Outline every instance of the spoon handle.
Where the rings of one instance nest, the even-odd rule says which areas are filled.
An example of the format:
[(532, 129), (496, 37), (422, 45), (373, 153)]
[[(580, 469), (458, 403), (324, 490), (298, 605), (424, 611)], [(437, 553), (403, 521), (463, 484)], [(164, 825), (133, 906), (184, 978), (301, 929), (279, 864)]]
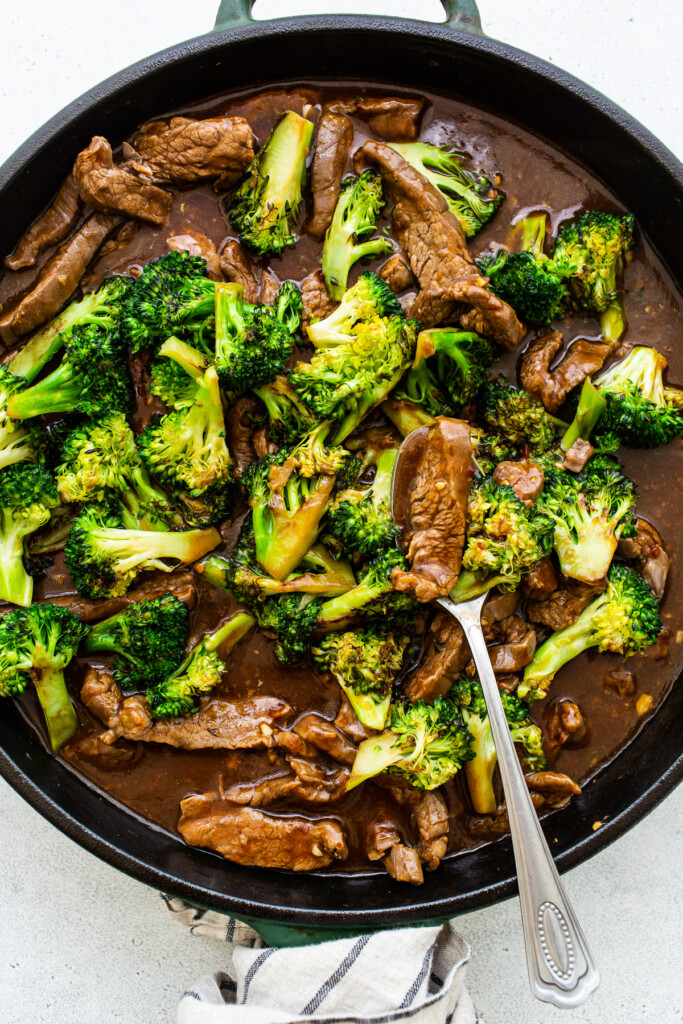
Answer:
[(485, 595), (479, 599), (458, 605), (446, 597), (438, 602), (462, 623), (478, 672), (489, 716), (504, 788), (516, 865), (530, 985), (536, 998), (563, 1008), (575, 1007), (583, 1003), (599, 984), (600, 976), (586, 940), (566, 894), (539, 823), (523, 774), (509, 729), (481, 627), (480, 614)]

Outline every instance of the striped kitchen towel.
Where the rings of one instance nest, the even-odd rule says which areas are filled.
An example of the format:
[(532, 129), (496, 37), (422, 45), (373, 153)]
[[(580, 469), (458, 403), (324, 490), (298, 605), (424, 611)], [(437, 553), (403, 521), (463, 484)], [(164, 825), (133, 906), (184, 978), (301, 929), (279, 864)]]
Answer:
[(290, 948), (268, 947), (252, 928), (217, 912), (202, 910), (176, 898), (164, 897), (170, 911), (195, 934), (221, 940), (226, 944), (224, 972), (202, 978), (185, 991), (178, 1006), (177, 1024), (288, 1024), (300, 1021), (330, 1024), (386, 1024), (395, 1020), (412, 1024), (476, 1024), (477, 1015), (463, 982), (470, 948), (449, 923), (440, 926), (397, 929), (313, 945)]

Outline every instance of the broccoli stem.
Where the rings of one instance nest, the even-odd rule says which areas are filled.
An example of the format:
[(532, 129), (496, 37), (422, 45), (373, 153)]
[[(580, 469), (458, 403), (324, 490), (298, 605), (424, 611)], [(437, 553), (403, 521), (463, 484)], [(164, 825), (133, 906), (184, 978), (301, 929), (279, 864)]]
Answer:
[(522, 241), (521, 246), (522, 250), (529, 251), (538, 256), (543, 254), (547, 225), (547, 216), (545, 213), (528, 217), (521, 221), (522, 235)]
[(400, 432), (403, 437), (408, 436), (413, 430), (423, 426), (430, 426), (436, 422), (435, 418), (423, 410), (416, 404), (406, 399), (400, 400), (393, 398), (389, 398), (382, 403), (381, 410)]
[(68, 693), (63, 670), (50, 665), (40, 666), (37, 658), (32, 677), (47, 726), (52, 751), (57, 752), (74, 734), (79, 726), (79, 720)]
[(561, 447), (567, 452), (579, 438), (588, 441), (595, 426), (607, 406), (607, 402), (588, 378), (583, 385), (575, 417), (561, 440)]
[(17, 526), (10, 515), (5, 511), (2, 516), (3, 521), (2, 534), (2, 544), (0, 548), (0, 599), (20, 606), (27, 607), (31, 605), (33, 593), (33, 579), (26, 571), (23, 560), (25, 531)]
[(346, 793), (361, 783), (385, 771), (391, 766), (399, 763), (404, 757), (404, 752), (401, 748), (398, 735), (388, 729), (380, 735), (363, 741), (359, 746), (352, 770), (351, 776), (346, 786)]
[(575, 623), (553, 634), (536, 652), (533, 660), (525, 669), (523, 682), (518, 690), (518, 696), (523, 699), (528, 695), (530, 690), (544, 690), (545, 686), (564, 665), (590, 647), (599, 644), (599, 638), (594, 630), (593, 623), (596, 611), (608, 598), (601, 594), (597, 599), (587, 606), (579, 616)]
[(182, 565), (196, 561), (221, 542), (221, 536), (215, 528), (199, 529), (175, 533), (143, 531), (134, 529), (93, 528), (92, 535), (95, 543), (106, 556), (116, 560), (118, 574), (124, 574), (137, 568), (142, 564), (168, 572), (174, 568), (165, 564), (164, 560), (170, 560)]
[(72, 365), (65, 359), (53, 372), (35, 385), (12, 396), (7, 407), (8, 414), (15, 419), (28, 419), (44, 414), (68, 412), (73, 411), (78, 405), (80, 389), (74, 379)]
[(486, 579), (481, 579), (473, 573), (468, 571), (462, 571), (455, 586), (451, 591), (449, 597), (456, 603), (462, 603), (474, 599), (501, 583), (506, 583), (504, 576), (492, 576)]
[(210, 652), (216, 651), (222, 656), (227, 655), (232, 649), (256, 624), (256, 618), (246, 611), (240, 611), (235, 614), (213, 633), (207, 635), (204, 640), (205, 649)]
[(497, 761), (497, 754), (489, 719), (482, 720), (477, 716), (464, 713), (465, 722), (473, 740), (471, 747), (475, 759), (465, 762), (465, 769), (468, 788), (474, 809), (477, 814), (496, 814), (497, 804), (493, 787), (493, 779)]
[[(208, 364), (205, 356), (193, 347), (174, 336), (170, 336), (162, 345), (158, 354), (170, 358), (181, 366), (189, 376), (196, 380), (204, 376)], [(216, 285), (216, 292), (221, 287), (226, 287), (221, 285)]]
[(608, 342), (615, 342), (619, 340), (626, 329), (627, 324), (624, 312), (620, 302), (617, 300), (601, 313), (600, 318), (601, 330), (604, 340)]
[(97, 309), (98, 304), (97, 293), (93, 292), (85, 296), (80, 302), (71, 304), (40, 330), (34, 334), (8, 364), (11, 372), (31, 382), (55, 354), (62, 349), (65, 343), (65, 332), (88, 316), (88, 314)]

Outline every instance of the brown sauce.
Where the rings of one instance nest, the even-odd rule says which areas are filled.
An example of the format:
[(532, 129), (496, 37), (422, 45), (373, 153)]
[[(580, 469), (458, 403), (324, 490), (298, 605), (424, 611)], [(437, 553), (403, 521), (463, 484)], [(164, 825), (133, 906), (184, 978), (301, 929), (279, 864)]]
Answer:
[[(559, 673), (545, 702), (535, 704), (534, 717), (543, 724), (543, 705), (562, 696), (577, 701), (588, 724), (586, 739), (577, 747), (562, 747), (548, 765), (582, 784), (608, 762), (648, 721), (680, 672), (683, 655), (683, 595), (678, 586), (678, 568), (683, 552), (683, 532), (680, 528), (680, 495), (676, 485), (680, 464), (681, 440), (655, 452), (622, 450), (619, 457), (639, 488), (638, 514), (657, 525), (673, 563), (662, 612), (670, 643), (629, 659), (625, 667), (635, 675), (635, 695), (622, 697), (602, 685), (605, 672), (625, 665), (620, 656), (583, 654)], [(525, 131), (468, 105), (429, 94), (420, 138), (437, 143), (450, 143), (469, 153), (488, 176), (498, 173), (507, 197), (499, 213), (470, 246), (475, 254), (507, 239), (510, 221), (532, 209), (547, 208), (554, 222), (584, 206), (619, 211), (619, 201), (581, 166)], [(154, 824), (176, 835), (179, 800), (190, 792), (204, 792), (268, 774), (275, 768), (268, 751), (183, 751), (149, 743), (138, 762), (127, 770), (104, 770), (67, 753), (63, 754), (72, 768), (102, 792)], [(669, 381), (683, 383), (683, 355), (678, 297), (670, 279), (647, 241), (641, 237), (625, 275), (625, 307), (628, 319), (627, 342), (657, 347), (669, 360)], [(313, 709), (333, 719), (340, 703), (336, 686), (326, 685), (310, 668), (283, 669), (274, 659), (271, 642), (256, 631), (233, 653), (223, 693), (231, 698), (267, 693), (287, 700), (298, 714)], [(201, 230), (217, 244), (234, 235), (210, 186), (179, 193), (168, 225), (161, 230), (142, 225), (127, 244), (95, 263), (88, 275), (95, 284), (107, 271), (125, 272), (166, 251), (166, 237)], [(347, 89), (328, 90), (312, 85), (213, 100), (184, 112), (198, 117), (227, 112), (247, 117), (261, 143), (281, 111), (312, 105), (314, 118), (325, 100), (358, 91)], [(350, 857), (344, 869), (370, 869), (357, 844), (359, 823), (372, 811), (374, 787), (366, 785), (319, 814), (341, 818), (349, 832)], [(300, 280), (318, 265), (322, 246), (304, 233), (296, 247), (268, 263), (281, 279)], [(483, 840), (469, 834), (466, 789), (460, 778), (446, 788), (451, 822), (450, 852), (470, 848)], [(215, 627), (232, 609), (231, 597), (200, 583), (201, 601), (192, 621), (195, 636)], [(47, 580), (37, 588), (37, 599), (75, 591), (59, 557)], [(30, 285), (40, 267), (6, 275), (0, 280), (0, 302)], [(567, 340), (598, 335), (597, 321), (573, 318), (560, 325)], [(76, 702), (85, 665), (76, 661), (69, 669), (70, 689)], [(36, 703), (29, 694), (21, 702), (32, 723), (41, 723)], [(645, 692), (654, 699), (649, 715), (639, 716), (635, 700)], [(78, 704), (85, 730), (98, 733), (103, 728)], [(498, 364), (511, 376), (521, 350)], [(367, 125), (361, 119), (354, 122), (358, 144), (367, 136)], [(140, 401), (135, 422), (143, 423), (152, 411)], [(226, 532), (227, 547), (238, 531), (239, 515)], [(285, 802), (270, 807), (274, 812), (290, 810)]]

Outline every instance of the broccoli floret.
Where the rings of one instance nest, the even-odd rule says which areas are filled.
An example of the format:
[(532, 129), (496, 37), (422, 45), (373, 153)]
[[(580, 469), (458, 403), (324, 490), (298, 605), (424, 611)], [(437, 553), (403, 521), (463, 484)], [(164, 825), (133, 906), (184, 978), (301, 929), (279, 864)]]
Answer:
[(27, 461), (31, 462), (44, 460), (47, 453), (48, 441), (45, 429), (39, 420), (22, 422), (9, 416), (6, 406), (10, 398), (25, 388), (27, 384), (26, 379), (13, 374), (6, 363), (0, 366), (0, 470), (8, 466)]
[(392, 580), (393, 568), (407, 569), (407, 563), (402, 553), (396, 548), (389, 548), (387, 551), (368, 561), (361, 571), (358, 584), (346, 593), (323, 602), (318, 610), (318, 628), (323, 632), (340, 630), (368, 620), (382, 620), (391, 627), (401, 628), (405, 622), (413, 620), (419, 605), (412, 597), (395, 589)]
[(241, 242), (259, 256), (281, 255), (285, 247), (295, 244), (297, 240), (296, 229), (303, 188), (306, 180), (306, 163), (314, 124), (293, 111), (286, 111), (248, 168), (246, 174), (225, 204), (233, 227), (238, 231)]
[(549, 553), (552, 537), (552, 523), (544, 516), (538, 514), (535, 508), (528, 508), (517, 496), (510, 485), (495, 483), (490, 476), (474, 480), (468, 502), (467, 523), (467, 540), (462, 563), (464, 570), (485, 581), (495, 580), (495, 584), (504, 590), (512, 591), (517, 588), (524, 573), (529, 571), (534, 563)]
[(526, 218), (517, 225), (521, 232), (521, 251), (511, 252), (501, 249), (491, 255), (485, 255), (476, 261), (480, 271), (488, 277), (490, 290), (513, 307), (521, 319), (533, 325), (549, 325), (552, 320), (561, 315), (567, 292), (565, 281), (566, 274), (561, 267), (543, 253), (547, 218), (545, 213)]
[(203, 376), (209, 364), (206, 355), (172, 335), (162, 345), (150, 368), (150, 392), (158, 397), (167, 405), (176, 410), (190, 408), (197, 399), (197, 379)]
[(228, 485), (231, 480), (231, 461), (225, 438), (225, 422), (216, 367), (210, 366), (202, 372), (197, 363), (197, 352), (176, 339), (170, 339), (159, 352), (178, 363), (194, 381), (196, 390), (193, 404), (167, 414), (147, 428), (138, 438), (141, 454), (149, 470), (170, 486), (188, 491), (192, 497), (199, 497), (211, 487)]
[(397, 455), (397, 450), (386, 450), (380, 454), (377, 463), (375, 479), (369, 488), (344, 490), (337, 497), (330, 508), (327, 519), (328, 530), (340, 543), (345, 554), (351, 555), (357, 552), (367, 558), (371, 558), (396, 545), (400, 530), (391, 515), (391, 492), (394, 466)]
[(113, 663), (114, 677), (125, 690), (139, 690), (162, 682), (173, 674), (183, 659), (189, 631), (189, 613), (186, 605), (172, 593), (166, 593), (154, 598), (134, 603), (113, 616), (96, 624), (89, 632), (81, 649), (86, 654), (116, 654)]
[(526, 667), (523, 680), (517, 691), (519, 698), (531, 700), (544, 698), (555, 675), (563, 665), (590, 647), (621, 654), (625, 657), (642, 650), (656, 642), (662, 628), (658, 601), (641, 575), (622, 564), (612, 564), (607, 576), (607, 589), (585, 608), (574, 624), (554, 633), (536, 652), (533, 661)]
[(305, 593), (331, 596), (348, 591), (355, 586), (356, 582), (348, 562), (335, 559), (322, 544), (315, 545), (303, 559), (296, 572), (283, 581), (268, 575), (258, 563), (252, 524), (249, 517), (243, 525), (236, 546), (229, 557), (212, 554), (203, 559), (196, 567), (206, 581), (219, 588), (229, 590), (240, 601), (248, 605), (257, 615), (265, 599), (275, 595), (294, 593)]
[(452, 212), (460, 223), (467, 239), (472, 237), (491, 220), (504, 198), (504, 193), (494, 187), (489, 179), (464, 167), (462, 157), (446, 149), (422, 142), (390, 144), (400, 155), (438, 189), (446, 199)]
[(12, 395), (7, 404), (7, 414), (14, 419), (28, 419), (39, 415), (78, 411), (86, 415), (97, 416), (116, 411), (128, 412), (133, 405), (133, 389), (128, 366), (123, 356), (116, 329), (111, 330), (100, 324), (76, 324), (65, 341), (65, 351), (61, 363), (54, 371), (37, 383)]
[(104, 502), (102, 505), (86, 506), (73, 522), (65, 550), (66, 565), (80, 596), (96, 598), (120, 596), (126, 592), (140, 571), (153, 569), (169, 572), (179, 565), (191, 564), (216, 547), (222, 540), (216, 528), (178, 532), (145, 531), (137, 528), (137, 521), (124, 509)]
[(617, 461), (609, 456), (593, 456), (579, 474), (563, 471), (549, 459), (544, 460), (545, 481), (544, 488), (537, 502), (537, 508), (553, 523), (553, 543), (559, 558), (561, 570), (564, 574), (587, 583), (596, 583), (605, 577), (621, 536), (634, 536), (636, 531), (634, 511), (636, 492), (634, 483), (623, 475)]
[(607, 406), (599, 419), (600, 430), (616, 435), (629, 448), (649, 448), (668, 443), (683, 433), (682, 391), (664, 385), (663, 372), (667, 365), (667, 359), (653, 348), (639, 346), (632, 349), (624, 358), (593, 378), (593, 385)]
[(23, 558), (28, 537), (49, 523), (52, 510), (60, 504), (59, 496), (51, 473), (41, 465), (24, 463), (4, 469), (0, 475), (0, 600), (24, 606), (30, 605), (33, 593), (33, 580), (25, 569)]
[(277, 318), (284, 326), (290, 335), (295, 335), (301, 326), (304, 311), (301, 291), (294, 281), (289, 280), (283, 282), (277, 294), (274, 307)]
[(23, 693), (29, 683), (33, 683), (43, 712), (52, 751), (56, 752), (73, 736), (79, 725), (77, 714), (70, 700), (64, 677), (64, 670), (76, 653), (87, 627), (66, 608), (46, 603), (11, 610), (0, 619), (0, 696), (10, 697)]
[(566, 428), (566, 424), (552, 416), (547, 412), (541, 402), (529, 395), (525, 390), (516, 388), (501, 374), (497, 379), (487, 382), (480, 391), (478, 402), (478, 412), (484, 426), (490, 431), (501, 435), (516, 444), (527, 444), (540, 453), (545, 452), (556, 443), (558, 427)]
[(386, 398), (408, 367), (414, 355), (417, 322), (405, 320), (402, 316), (391, 316), (358, 323), (353, 327), (351, 335), (317, 350), (309, 363), (298, 362), (290, 375), (290, 382), (301, 398), (321, 420), (332, 420), (334, 424), (332, 443), (339, 444), (355, 429), (366, 415)]
[(99, 420), (87, 420), (72, 430), (66, 438), (62, 448), (62, 460), (56, 471), (57, 486), (62, 500), (67, 503), (85, 503), (103, 501), (114, 493), (118, 496), (143, 529), (168, 529), (169, 522), (177, 524), (179, 518), (165, 494), (152, 484), (136, 447), (134, 434), (122, 413), (114, 413)]
[(200, 257), (191, 256), (188, 252), (171, 251), (147, 263), (126, 299), (121, 320), (121, 335), (133, 352), (155, 347), (173, 334), (210, 349), (213, 321), (215, 283), (207, 278), (206, 262)]
[[(498, 759), (487, 709), (480, 683), (476, 680), (464, 679), (455, 684), (450, 695), (458, 702), (463, 720), (472, 738), (472, 759), (466, 762), (465, 769), (469, 792), (475, 812), (479, 814), (495, 814), (498, 809), (493, 787), (493, 776)], [(516, 695), (501, 693), (501, 700), (514, 742), (523, 745), (527, 755), (524, 759), (524, 766), (541, 771), (546, 765), (541, 729), (530, 721), (528, 708)]]
[(385, 412), (405, 436), (410, 430), (404, 430), (404, 422), (407, 426), (411, 419), (410, 414), (411, 407), (419, 411), (430, 422), (439, 417), (454, 415), (454, 410), (449, 400), (442, 390), (436, 375), (430, 368), (427, 361), (423, 359), (418, 365), (410, 368), (383, 406), (388, 406), (392, 411)]
[[(406, 375), (400, 389), (395, 392), (397, 398), (405, 397), (415, 401), (433, 415), (452, 415), (473, 399), (488, 377), (493, 360), (493, 351), (488, 341), (476, 333), (462, 331), (454, 328), (436, 328), (421, 332), (418, 336), (414, 364)], [(445, 398), (445, 406), (439, 400), (439, 394)], [(429, 377), (425, 376), (425, 367), (429, 372)], [(434, 385), (439, 393), (434, 393)]]
[(367, 270), (361, 275), (353, 286), (345, 292), (339, 305), (329, 316), (308, 326), (307, 331), (311, 343), (317, 348), (333, 347), (353, 341), (353, 329), (360, 323), (372, 322), (380, 318), (403, 317), (403, 309), (398, 299), (386, 282), (376, 274)]
[(283, 581), (299, 564), (316, 541), (321, 521), (330, 501), (336, 477), (351, 455), (344, 448), (326, 448), (325, 441), (330, 425), (323, 423), (294, 448), (282, 448), (277, 454), (268, 456), (248, 468), (241, 480), (251, 505), (257, 559), (267, 573)]
[(634, 219), (632, 215), (619, 216), (597, 211), (589, 211), (562, 225), (558, 233), (552, 260), (568, 278), (570, 302), (575, 310), (600, 314), (603, 337), (608, 341), (617, 341), (624, 332), (626, 324), (619, 291), (619, 279), (622, 273), (624, 258), (634, 247)]
[(478, 427), (471, 427), (471, 437), (473, 448), (473, 460), (482, 476), (491, 476), (497, 465), (504, 461), (513, 461), (519, 458), (518, 450), (510, 441), (495, 434), (490, 434)]
[(331, 673), (351, 703), (361, 723), (371, 729), (382, 730), (386, 723), (391, 701), (392, 687), (402, 667), (405, 651), (411, 639), (407, 633), (398, 634), (381, 627), (372, 627), (362, 631), (327, 634), (312, 650), (314, 664), (319, 671)]
[(458, 704), (452, 697), (438, 697), (430, 706), (420, 699), (416, 704), (398, 703), (391, 705), (386, 730), (379, 735), (371, 737), (360, 744), (346, 789), (347, 792), (365, 780), (384, 772), (405, 778), (413, 788), (430, 791), (451, 780), (466, 761), (473, 757), (470, 747), (471, 737), (460, 715)]
[(266, 407), (269, 423), (269, 434), (271, 438), (283, 444), (291, 445), (295, 444), (314, 429), (318, 422), (317, 418), (299, 397), (290, 384), (287, 375), (278, 375), (272, 382), (255, 390), (255, 394), (260, 398)]
[(174, 674), (147, 691), (147, 699), (154, 718), (188, 716), (200, 710), (200, 697), (210, 695), (218, 686), (227, 667), (225, 659), (229, 653), (247, 634), (255, 624), (255, 619), (248, 612), (238, 612), (214, 632), (206, 635), (176, 670)]
[(122, 312), (132, 284), (132, 277), (114, 276), (105, 281), (98, 290), (87, 294), (80, 301), (72, 303), (34, 334), (8, 364), (12, 374), (23, 378), (27, 383), (31, 383), (43, 368), (61, 349), (70, 338), (75, 326), (91, 326), (101, 328), (103, 332), (118, 334)]
[(234, 496), (232, 488), (221, 482), (208, 488), (197, 496), (191, 492), (178, 490), (174, 491), (174, 497), (178, 502), (183, 522), (186, 526), (197, 527), (202, 527), (220, 524), (232, 513)]
[(333, 300), (340, 301), (347, 289), (349, 272), (354, 263), (363, 258), (381, 256), (392, 250), (393, 246), (390, 240), (382, 237), (368, 238), (369, 234), (375, 230), (377, 219), (384, 204), (381, 176), (376, 170), (365, 170), (358, 178), (350, 177), (342, 182), (341, 189), (332, 220), (325, 237), (322, 259), (322, 271), (329, 295)]
[(266, 305), (257, 305), (246, 308), (243, 299), (243, 286), (239, 284), (217, 284), (215, 291), (215, 363), (222, 386), (228, 391), (240, 395), (273, 381), (284, 369), (292, 349), (293, 337), (278, 317), (274, 308)]
[(317, 627), (317, 614), (320, 602), (320, 598), (305, 594), (294, 593), (270, 597), (259, 607), (257, 616), (260, 627), (275, 638), (274, 655), (279, 663), (286, 666), (293, 666), (303, 661), (308, 654), (314, 633)]

